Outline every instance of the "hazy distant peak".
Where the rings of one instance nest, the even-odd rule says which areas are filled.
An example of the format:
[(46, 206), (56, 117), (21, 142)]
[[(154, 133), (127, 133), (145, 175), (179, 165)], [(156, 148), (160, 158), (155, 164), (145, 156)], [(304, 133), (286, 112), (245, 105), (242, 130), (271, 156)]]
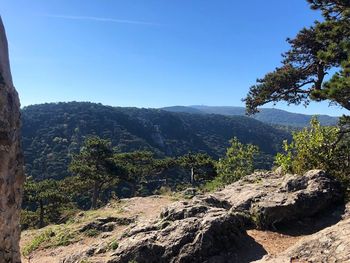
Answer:
[[(280, 125), (296, 127), (304, 127), (308, 125), (313, 115), (309, 115), (289, 112), (284, 110), (271, 108), (262, 108), (259, 113), (251, 117), (253, 118), (266, 123)], [(245, 115), (245, 108), (236, 106), (217, 106), (195, 105), (189, 106), (177, 106), (161, 108), (164, 110), (174, 112), (183, 112), (201, 114), (217, 114), (229, 116), (241, 116)], [(339, 117), (334, 117), (326, 115), (317, 115), (321, 124), (327, 126), (332, 125), (336, 125)]]

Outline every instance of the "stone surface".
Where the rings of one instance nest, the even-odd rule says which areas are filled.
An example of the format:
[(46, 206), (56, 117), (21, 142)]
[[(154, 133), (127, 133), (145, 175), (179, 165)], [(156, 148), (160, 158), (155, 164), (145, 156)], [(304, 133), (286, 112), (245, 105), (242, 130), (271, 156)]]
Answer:
[(283, 263), (298, 262), (350, 262), (350, 218), (341, 221), (335, 225), (327, 228), (308, 237), (303, 239), (299, 242), (280, 255), (273, 257), (266, 256), (261, 260), (255, 261), (258, 262)]
[(294, 175), (288, 175), (283, 177), (273, 173), (256, 173), (219, 191), (209, 195), (196, 196), (192, 200), (177, 202), (163, 209), (158, 220), (130, 228), (129, 232), (120, 240), (118, 249), (114, 253), (109, 263), (120, 263), (129, 262), (134, 260), (139, 263), (166, 262), (213, 262), (217, 263), (226, 262), (249, 262), (260, 259), (266, 252), (263, 248), (247, 235), (246, 230), (248, 226), (263, 228), (274, 228), (279, 223), (285, 223), (289, 221), (314, 215), (342, 199), (342, 191), (339, 183), (329, 177), (323, 171), (313, 170), (302, 176)]
[(20, 262), (19, 241), (20, 236), (19, 217), (21, 203), (22, 187), (24, 181), (23, 164), (23, 159), (20, 146), (20, 105), (17, 93), (13, 85), (10, 69), (7, 42), (5, 31), (0, 17), (0, 263), (4, 263), (11, 262), (11, 263)]
[(262, 229), (275, 228), (277, 224), (311, 216), (326, 208), (332, 204), (341, 201), (343, 197), (343, 192), (339, 183), (320, 170), (312, 170), (302, 176), (296, 175), (289, 175), (283, 176), (273, 173), (256, 173), (249, 176), (242, 180), (230, 185), (223, 190), (213, 194), (218, 199), (228, 202), (231, 206), (231, 210), (242, 213), (249, 219), (247, 223)]
[(84, 232), (90, 230), (95, 230), (101, 232), (109, 232), (113, 231), (116, 226), (121, 225), (128, 225), (132, 223), (134, 223), (136, 218), (115, 217), (106, 217), (104, 218), (98, 218), (92, 222), (90, 222), (87, 224), (82, 226), (79, 230), (80, 232)]
[[(108, 262), (126, 262), (134, 261), (140, 263), (146, 263), (194, 262), (243, 262), (240, 258), (240, 251), (247, 249), (252, 244), (256, 245), (253, 240), (248, 237), (244, 229), (241, 225), (240, 217), (229, 213), (225, 210), (220, 208), (211, 208), (204, 213), (200, 210), (190, 212), (188, 218), (185, 214), (183, 218), (176, 220), (169, 219), (158, 223), (138, 228), (132, 231), (128, 235), (120, 244), (114, 255), (114, 258)], [(265, 253), (261, 247), (261, 256)]]

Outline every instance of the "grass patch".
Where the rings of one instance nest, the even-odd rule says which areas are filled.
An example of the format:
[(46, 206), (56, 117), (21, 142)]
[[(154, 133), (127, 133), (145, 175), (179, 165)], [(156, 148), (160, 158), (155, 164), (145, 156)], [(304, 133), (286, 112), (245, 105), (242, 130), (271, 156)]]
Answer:
[(213, 192), (224, 187), (224, 183), (222, 181), (220, 177), (217, 177), (213, 180), (208, 182), (200, 188), (205, 192)]
[(27, 256), (34, 251), (40, 247), (44, 242), (48, 242), (54, 233), (50, 228), (49, 230), (47, 230), (34, 237), (32, 241), (26, 246), (23, 248), (23, 252), (22, 252), (24, 256)]
[[(102, 217), (117, 217), (122, 211), (123, 202), (119, 201), (114, 202), (110, 203), (108, 207), (97, 210), (89, 211), (82, 211), (78, 212), (62, 225), (54, 225), (48, 226), (42, 229), (24, 231), (23, 235), (28, 237), (22, 248), (22, 252), (23, 256), (27, 256), (39, 249), (52, 248), (54, 247), (65, 246), (79, 241), (85, 237), (97, 237), (101, 232), (95, 229), (93, 229), (80, 233), (79, 230), (82, 225)], [(130, 222), (122, 218), (119, 225), (129, 225)], [(112, 245), (116, 247), (116, 244)]]
[(111, 250), (115, 250), (119, 247), (119, 243), (115, 240), (111, 242), (108, 247), (110, 251)]
[(22, 255), (27, 256), (36, 250), (40, 248), (49, 248), (61, 246), (66, 246), (78, 240), (78, 232), (75, 231), (66, 227), (58, 226), (54, 226), (44, 230), (39, 230), (40, 232), (27, 244), (26, 244), (22, 250)]
[(89, 229), (85, 231), (84, 234), (89, 237), (94, 237), (98, 236), (101, 232), (96, 229)]

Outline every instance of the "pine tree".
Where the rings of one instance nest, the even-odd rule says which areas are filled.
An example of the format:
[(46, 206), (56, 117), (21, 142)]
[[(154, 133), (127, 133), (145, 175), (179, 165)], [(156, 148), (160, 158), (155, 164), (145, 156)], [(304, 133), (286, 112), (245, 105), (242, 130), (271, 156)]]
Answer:
[(76, 174), (89, 185), (92, 191), (91, 204), (91, 208), (95, 210), (102, 189), (106, 184), (115, 185), (119, 180), (125, 176), (126, 172), (125, 168), (116, 164), (113, 159), (113, 152), (110, 141), (102, 139), (96, 136), (92, 137), (88, 137), (85, 141), (79, 153), (73, 157), (69, 167), (70, 171)]
[[(350, 111), (350, 1), (346, 0), (308, 0), (312, 9), (321, 10), (324, 17), (324, 22), (317, 22), (311, 27), (302, 29), (294, 39), (287, 40), (291, 46), (290, 50), (283, 54), (282, 66), (267, 74), (262, 78), (257, 80), (257, 84), (251, 87), (249, 92), (245, 100), (248, 114), (253, 114), (258, 111), (258, 107), (267, 103), (272, 102), (285, 101), (290, 104), (303, 104), (307, 105), (312, 101), (329, 101), (333, 104), (338, 105)], [(330, 74), (336, 71), (328, 81), (325, 76)]]
[(23, 204), (27, 209), (31, 210), (35, 210), (37, 218), (37, 226), (40, 228), (44, 227), (46, 223), (50, 222), (54, 222), (58, 220), (61, 214), (61, 211), (65, 204), (69, 202), (69, 198), (61, 188), (60, 190), (59, 182), (52, 179), (45, 180), (37, 182), (32, 179), (33, 178), (28, 178), (25, 183), (24, 190)]

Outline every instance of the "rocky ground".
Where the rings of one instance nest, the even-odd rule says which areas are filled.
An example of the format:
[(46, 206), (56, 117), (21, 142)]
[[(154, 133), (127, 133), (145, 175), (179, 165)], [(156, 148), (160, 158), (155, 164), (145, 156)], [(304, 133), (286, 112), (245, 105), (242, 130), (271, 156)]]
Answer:
[(272, 173), (256, 173), (217, 192), (174, 201), (172, 197), (160, 197), (134, 198), (114, 203), (100, 210), (78, 214), (76, 219), (62, 226), (51, 226), (39, 231), (25, 231), (22, 236), (23, 262), (97, 262), (119, 263), (126, 262), (150, 263), (167, 262), (209, 262), (217, 263), (226, 262), (350, 262), (350, 207), (342, 204), (343, 195), (339, 184), (321, 171), (311, 171), (302, 176), (292, 175), (282, 176)]

